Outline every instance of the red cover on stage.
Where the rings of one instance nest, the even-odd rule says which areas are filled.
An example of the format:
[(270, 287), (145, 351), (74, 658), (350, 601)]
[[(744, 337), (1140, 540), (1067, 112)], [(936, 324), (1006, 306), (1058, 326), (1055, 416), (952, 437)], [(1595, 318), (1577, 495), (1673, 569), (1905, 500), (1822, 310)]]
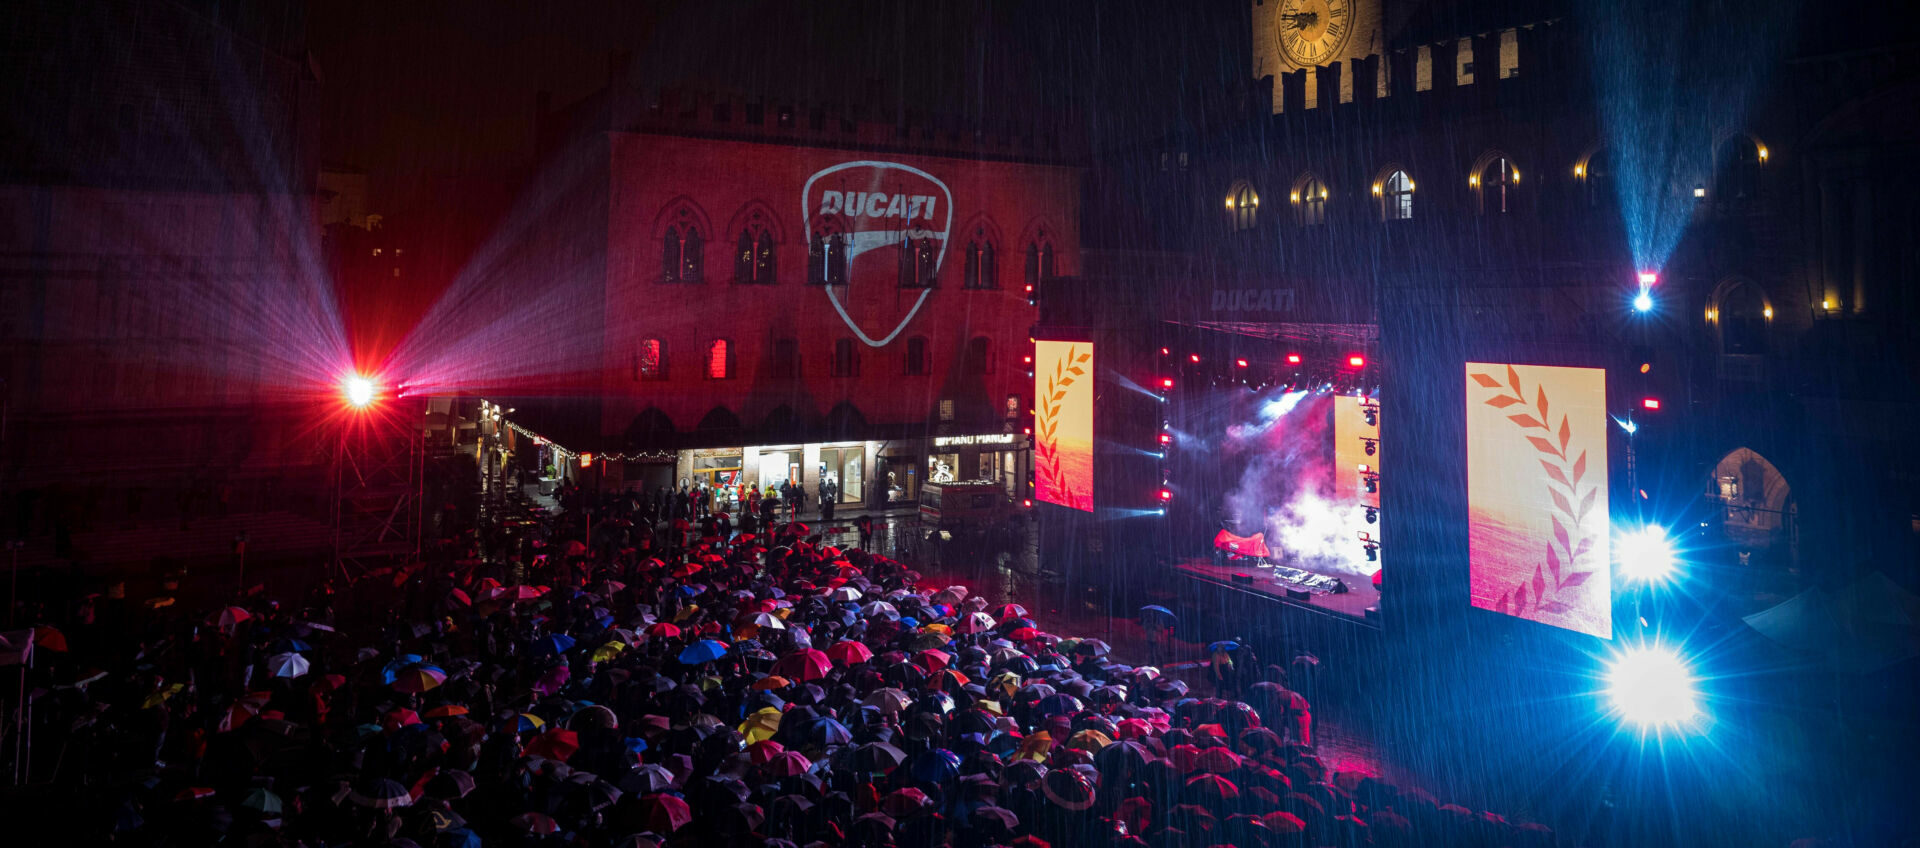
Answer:
[(1264, 540), (1264, 532), (1254, 534), (1250, 536), (1237, 536), (1222, 528), (1216, 535), (1214, 542), (1215, 547), (1232, 555), (1253, 558), (1264, 558), (1272, 556)]

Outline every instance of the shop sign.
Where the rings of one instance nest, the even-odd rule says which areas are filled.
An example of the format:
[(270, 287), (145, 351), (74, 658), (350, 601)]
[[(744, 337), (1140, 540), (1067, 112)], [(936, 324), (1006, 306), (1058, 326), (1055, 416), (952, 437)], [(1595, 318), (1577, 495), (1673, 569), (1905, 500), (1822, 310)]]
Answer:
[(968, 446), (983, 445), (1005, 445), (1015, 443), (1017, 437), (1012, 433), (995, 434), (948, 436), (935, 437), (933, 443), (935, 447)]
[(934, 264), (936, 270), (944, 262), (953, 215), (952, 193), (942, 181), (918, 168), (894, 162), (859, 160), (832, 165), (811, 175), (803, 186), (802, 213), (808, 235), (832, 227), (846, 238), (847, 285), (819, 286), (855, 337), (872, 347), (881, 347), (896, 339), (922, 308), (935, 289), (923, 288), (893, 327), (879, 326), (872, 334), (853, 318), (843, 297), (855, 292), (871, 293), (853, 309), (868, 318), (884, 307), (890, 312), (899, 290), (896, 285), (862, 285), (862, 279), (891, 280), (898, 274), (900, 253), (907, 239), (937, 241)]
[(1212, 311), (1240, 313), (1253, 312), (1292, 312), (1295, 308), (1295, 291), (1291, 289), (1216, 289), (1212, 292), (1211, 305)]

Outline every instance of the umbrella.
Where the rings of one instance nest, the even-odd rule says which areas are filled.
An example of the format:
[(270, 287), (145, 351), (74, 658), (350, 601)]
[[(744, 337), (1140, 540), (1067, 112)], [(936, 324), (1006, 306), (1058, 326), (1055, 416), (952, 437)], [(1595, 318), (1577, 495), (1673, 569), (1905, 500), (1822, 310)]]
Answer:
[(514, 817), (509, 821), (525, 833), (536, 835), (548, 835), (558, 832), (560, 826), (552, 817), (536, 812), (527, 812)]
[(873, 658), (873, 652), (864, 644), (857, 641), (845, 640), (830, 645), (825, 652), (830, 659), (841, 665), (852, 665), (869, 661)]
[(956, 631), (963, 634), (971, 634), (987, 632), (998, 626), (998, 620), (984, 612), (971, 612), (962, 618), (955, 626)]
[(528, 713), (518, 713), (511, 721), (513, 732), (519, 733), (537, 730), (545, 726), (545, 721), (539, 717)]
[(267, 669), (272, 677), (287, 678), (293, 678), (301, 676), (307, 673), (310, 667), (309, 661), (304, 657), (296, 653), (281, 653), (269, 657), (266, 664)]
[(858, 602), (863, 596), (861, 591), (851, 586), (839, 586), (830, 591), (827, 596), (830, 601)]
[(933, 784), (942, 784), (959, 778), (961, 762), (960, 757), (952, 751), (944, 749), (927, 749), (915, 756), (910, 767), (910, 773), (915, 780)]
[(607, 662), (617, 657), (628, 648), (624, 643), (613, 641), (604, 644), (595, 649), (589, 658), (595, 662)]
[(454, 704), (444, 704), (430, 709), (423, 715), (427, 718), (446, 718), (469, 714), (468, 708), (462, 705)]
[(895, 688), (880, 688), (870, 693), (863, 702), (865, 705), (875, 707), (885, 714), (898, 714), (912, 703), (912, 699), (903, 690)]
[(1028, 611), (1020, 604), (1008, 603), (1000, 606), (993, 613), (994, 617), (1001, 620), (1023, 618), (1028, 615)]
[(691, 809), (685, 800), (671, 795), (653, 794), (640, 798), (640, 809), (647, 828), (653, 831), (663, 833), (675, 831), (689, 823), (692, 817)]
[(898, 748), (884, 742), (870, 742), (852, 749), (850, 756), (853, 770), (861, 772), (890, 772), (905, 761), (907, 755)]
[(281, 638), (274, 641), (271, 648), (275, 653), (298, 652), (311, 651), (313, 646), (299, 638)]
[(68, 644), (65, 635), (55, 627), (43, 625), (33, 628), (33, 640), (36, 647), (51, 651), (60, 652), (68, 652)]
[(243, 608), (236, 606), (229, 606), (220, 611), (215, 617), (215, 623), (223, 629), (230, 629), (240, 623), (253, 618), (252, 614)]
[(557, 665), (538, 677), (532, 687), (535, 692), (544, 695), (550, 695), (557, 691), (570, 678), (571, 672), (569, 667), (565, 665)]
[(850, 730), (842, 723), (831, 717), (821, 716), (808, 721), (803, 727), (801, 735), (806, 744), (825, 748), (849, 744), (852, 738)]
[(523, 756), (538, 757), (563, 762), (580, 749), (578, 735), (574, 731), (563, 729), (553, 729), (540, 734), (528, 742), (522, 752)]
[(751, 715), (737, 728), (749, 743), (759, 743), (772, 738), (778, 731), (784, 716), (779, 707), (764, 707)]
[(940, 650), (927, 649), (920, 651), (913, 656), (914, 663), (923, 667), (929, 672), (937, 672), (949, 666), (953, 659), (952, 655)]
[(283, 811), (283, 804), (282, 799), (272, 792), (262, 788), (255, 788), (241, 801), (241, 807), (255, 811), (267, 817), (279, 817)]
[(1209, 653), (1222, 652), (1232, 652), (1240, 649), (1241, 645), (1237, 641), (1227, 640), (1222, 640), (1211, 643), (1206, 647)]
[(391, 687), (397, 691), (416, 694), (431, 690), (443, 684), (447, 677), (445, 672), (435, 667), (421, 665), (408, 668), (396, 674)]
[(891, 603), (884, 601), (876, 601), (868, 603), (861, 608), (861, 613), (864, 617), (897, 620), (901, 617), (897, 608)]
[(812, 767), (812, 762), (802, 754), (796, 751), (784, 751), (773, 756), (761, 766), (764, 772), (776, 778), (790, 777), (808, 773)]
[(379, 779), (364, 782), (350, 792), (349, 797), (356, 805), (377, 809), (389, 809), (409, 806), (413, 799), (407, 787), (392, 779)]
[(553, 633), (536, 640), (533, 646), (533, 655), (540, 656), (558, 655), (569, 650), (576, 644), (576, 640), (572, 637), (563, 633)]
[(792, 653), (782, 658), (772, 667), (772, 672), (803, 682), (824, 678), (833, 665), (827, 653), (814, 649), (804, 649)]
[(447, 601), (463, 606), (472, 606), (472, 600), (468, 593), (463, 590), (458, 588), (453, 588), (449, 593), (447, 597)]
[(688, 647), (679, 654), (678, 659), (683, 665), (697, 665), (718, 660), (726, 655), (730, 649), (727, 643), (715, 640), (704, 639)]
[(662, 638), (678, 638), (681, 634), (681, 627), (668, 622), (657, 622), (647, 627), (644, 632), (651, 637)]
[(425, 786), (426, 794), (439, 798), (452, 800), (465, 797), (474, 790), (476, 783), (472, 775), (466, 771), (456, 770), (447, 770), (434, 775)]
[(1139, 611), (1139, 616), (1142, 622), (1148, 624), (1156, 624), (1162, 627), (1170, 627), (1176, 625), (1178, 621), (1178, 616), (1166, 607), (1158, 605), (1149, 605), (1142, 607)]
[(620, 785), (630, 793), (641, 794), (661, 792), (671, 787), (675, 781), (675, 777), (671, 771), (664, 766), (656, 763), (644, 763), (639, 765), (621, 779)]

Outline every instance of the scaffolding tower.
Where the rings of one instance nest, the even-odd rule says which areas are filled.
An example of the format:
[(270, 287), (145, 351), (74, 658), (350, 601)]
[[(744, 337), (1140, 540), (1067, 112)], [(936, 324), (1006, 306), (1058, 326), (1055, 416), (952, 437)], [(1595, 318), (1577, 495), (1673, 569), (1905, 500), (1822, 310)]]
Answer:
[(342, 423), (334, 464), (333, 533), (333, 573), (350, 584), (375, 568), (400, 567), (414, 562), (420, 555), (423, 515), (424, 451), (423, 417), (411, 404), (399, 403), (373, 414), (351, 416)]

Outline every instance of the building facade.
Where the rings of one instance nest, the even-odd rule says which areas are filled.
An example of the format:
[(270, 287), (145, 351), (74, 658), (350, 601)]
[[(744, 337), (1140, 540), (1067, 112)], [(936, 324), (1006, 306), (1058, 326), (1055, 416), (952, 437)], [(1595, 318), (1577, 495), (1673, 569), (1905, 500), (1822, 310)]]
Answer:
[(1033, 288), (1046, 279), (1078, 272), (1080, 165), (1054, 136), (866, 118), (805, 106), (669, 91), (608, 96), (609, 129), (593, 132), (589, 155), (606, 186), (592, 190), (601, 234), (576, 263), (602, 282), (590, 333), (599, 340), (597, 434), (555, 438), (569, 453), (598, 453), (598, 482), (628, 488), (707, 486), (733, 493), (792, 482), (816, 498), (825, 486), (845, 506), (911, 503), (925, 481), (994, 480), (1018, 498), (1030, 473), (1027, 433)]

